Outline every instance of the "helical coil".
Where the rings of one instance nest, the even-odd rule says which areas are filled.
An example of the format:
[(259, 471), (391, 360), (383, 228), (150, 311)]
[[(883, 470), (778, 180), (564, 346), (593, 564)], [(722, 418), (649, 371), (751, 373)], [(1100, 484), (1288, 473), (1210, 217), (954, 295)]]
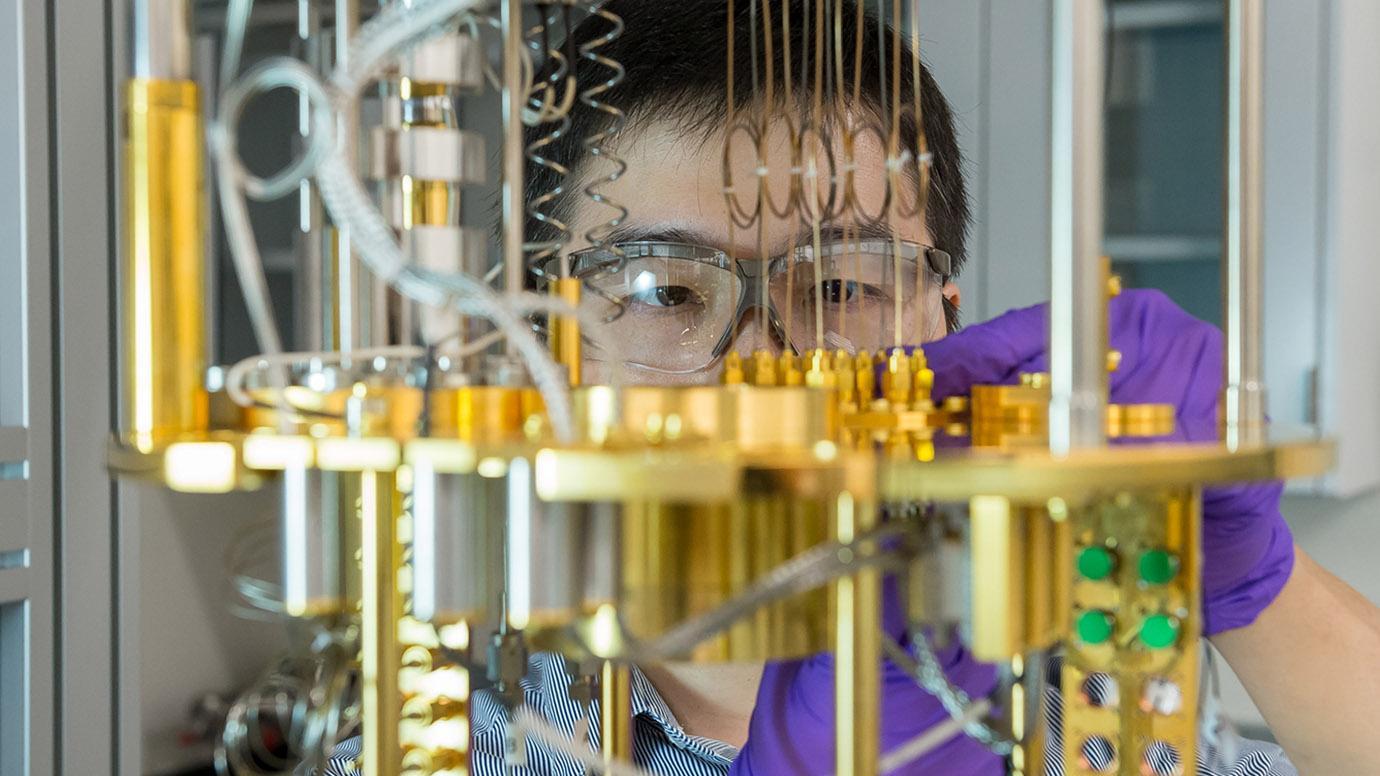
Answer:
[(589, 108), (606, 114), (608, 121), (603, 129), (583, 139), (583, 145), (591, 159), (606, 161), (608, 168), (607, 174), (597, 177), (585, 187), (584, 192), (592, 202), (613, 210), (613, 216), (588, 229), (584, 236), (591, 246), (609, 251), (617, 256), (621, 256), (620, 248), (608, 241), (613, 232), (628, 216), (627, 208), (604, 194), (602, 188), (617, 181), (627, 169), (627, 163), (615, 154), (611, 147), (611, 141), (618, 137), (626, 123), (626, 115), (615, 106), (603, 101), (600, 97), (618, 86), (624, 79), (625, 71), (620, 62), (599, 53), (600, 49), (623, 35), (624, 25), (622, 18), (595, 3), (589, 5), (590, 13), (607, 21), (612, 27), (605, 34), (580, 44), (578, 51), (581, 58), (605, 68), (610, 72), (607, 78), (581, 91), (579, 101)]
[(525, 152), (530, 165), (547, 170), (554, 176), (554, 184), (543, 191), (529, 193), (526, 211), (529, 220), (547, 227), (555, 233), (548, 239), (525, 243), (524, 248), (529, 272), (539, 278), (550, 280), (546, 267), (550, 258), (559, 255), (572, 236), (570, 227), (550, 210), (551, 205), (565, 194), (565, 178), (570, 172), (568, 167), (547, 155), (547, 149), (554, 147), (569, 133), (571, 126), (570, 112), (576, 93), (576, 79), (570, 4), (559, 3), (559, 16), (563, 18), (566, 44), (558, 47), (553, 41), (552, 28), (557, 20), (549, 2), (537, 4), (542, 21), (526, 35), (529, 47), (537, 54), (546, 58), (548, 71), (544, 78), (535, 78), (528, 94), (525, 124), (536, 127), (555, 126), (526, 145)]

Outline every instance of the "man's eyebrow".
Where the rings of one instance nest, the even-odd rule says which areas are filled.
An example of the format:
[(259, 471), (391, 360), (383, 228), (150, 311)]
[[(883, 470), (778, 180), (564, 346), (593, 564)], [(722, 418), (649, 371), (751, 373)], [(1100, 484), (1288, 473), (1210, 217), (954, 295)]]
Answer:
[[(609, 233), (605, 239), (609, 243), (624, 243), (644, 241), (657, 242), (670, 242), (713, 247), (716, 243), (712, 236), (699, 230), (670, 224), (622, 224)], [(881, 224), (861, 224), (829, 222), (820, 225), (820, 238), (822, 242), (857, 241), (884, 239), (889, 240), (893, 238), (892, 230)], [(778, 254), (796, 247), (810, 244), (813, 239), (813, 229), (807, 225), (802, 227), (796, 234), (792, 242), (779, 246)]]
[(647, 241), (684, 243), (695, 245), (710, 245), (710, 237), (706, 234), (693, 229), (659, 224), (626, 224), (618, 226), (605, 238), (607, 242), (620, 243)]
[[(893, 230), (881, 224), (844, 224), (836, 222), (828, 222), (820, 225), (820, 238), (822, 242), (837, 242), (845, 240), (860, 240), (893, 239)], [(795, 245), (807, 245), (813, 241), (813, 229), (806, 224), (797, 234), (795, 241)]]

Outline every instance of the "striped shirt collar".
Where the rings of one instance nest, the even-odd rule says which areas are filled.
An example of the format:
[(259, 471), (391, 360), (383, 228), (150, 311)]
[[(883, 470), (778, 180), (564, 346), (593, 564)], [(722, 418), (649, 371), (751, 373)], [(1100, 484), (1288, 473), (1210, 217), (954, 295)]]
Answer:
[(660, 694), (642, 671), (634, 665), (632, 669), (632, 706), (634, 718), (646, 719), (656, 725), (674, 745), (686, 751), (726, 765), (730, 763), (738, 753), (738, 748), (730, 744), (710, 738), (692, 735), (686, 732)]

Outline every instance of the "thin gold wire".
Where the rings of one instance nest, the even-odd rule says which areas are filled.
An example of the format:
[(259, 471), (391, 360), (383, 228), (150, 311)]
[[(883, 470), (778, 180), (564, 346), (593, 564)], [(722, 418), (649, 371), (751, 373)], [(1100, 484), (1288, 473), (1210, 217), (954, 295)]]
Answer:
[[(822, 249), (820, 222), (824, 207), (819, 201), (819, 176), (826, 172), (816, 169), (811, 212), (814, 282), (815, 343), (817, 348), (824, 348), (824, 324), (822, 268), (820, 262)], [(812, 108), (814, 132), (819, 141), (819, 147), (824, 148), (827, 141), (823, 133), (823, 107), (825, 60), (824, 36), (826, 0), (815, 0), (815, 23), (814, 95)], [(835, 165), (831, 164), (829, 169), (831, 198), (834, 191), (833, 178), (836, 174)], [(811, 164), (817, 166), (817, 159), (813, 154)]]
[(893, 11), (892, 47), (891, 55), (892, 71), (891, 94), (891, 128), (887, 146), (888, 162), (887, 184), (889, 209), (888, 218), (890, 222), (893, 240), (893, 282), (894, 288), (893, 311), (893, 345), (897, 348), (904, 346), (903, 315), (903, 292), (900, 220), (896, 212), (900, 189), (900, 157), (901, 97), (900, 83), (901, 69), (901, 3), (897, 0), (892, 3)]

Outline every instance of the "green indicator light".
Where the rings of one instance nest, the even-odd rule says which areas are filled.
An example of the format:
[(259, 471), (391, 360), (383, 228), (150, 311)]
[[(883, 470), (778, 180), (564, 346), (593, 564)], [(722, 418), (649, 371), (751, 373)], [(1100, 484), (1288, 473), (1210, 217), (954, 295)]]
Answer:
[(1178, 622), (1167, 615), (1161, 614), (1156, 614), (1148, 617), (1143, 621), (1140, 632), (1140, 639), (1144, 644), (1153, 649), (1161, 649), (1171, 646), (1177, 641), (1179, 630)]
[(1164, 585), (1173, 580), (1177, 573), (1179, 565), (1178, 558), (1173, 554), (1164, 550), (1155, 549), (1144, 552), (1139, 558), (1139, 573), (1142, 580), (1153, 585)]
[(1115, 564), (1112, 554), (1106, 548), (1093, 546), (1083, 549), (1079, 554), (1077, 560), (1078, 572), (1087, 579), (1096, 581), (1106, 579), (1111, 573)]
[(1100, 644), (1106, 642), (1112, 635), (1114, 620), (1110, 614), (1100, 610), (1086, 611), (1077, 618), (1077, 630), (1080, 640), (1087, 644)]

